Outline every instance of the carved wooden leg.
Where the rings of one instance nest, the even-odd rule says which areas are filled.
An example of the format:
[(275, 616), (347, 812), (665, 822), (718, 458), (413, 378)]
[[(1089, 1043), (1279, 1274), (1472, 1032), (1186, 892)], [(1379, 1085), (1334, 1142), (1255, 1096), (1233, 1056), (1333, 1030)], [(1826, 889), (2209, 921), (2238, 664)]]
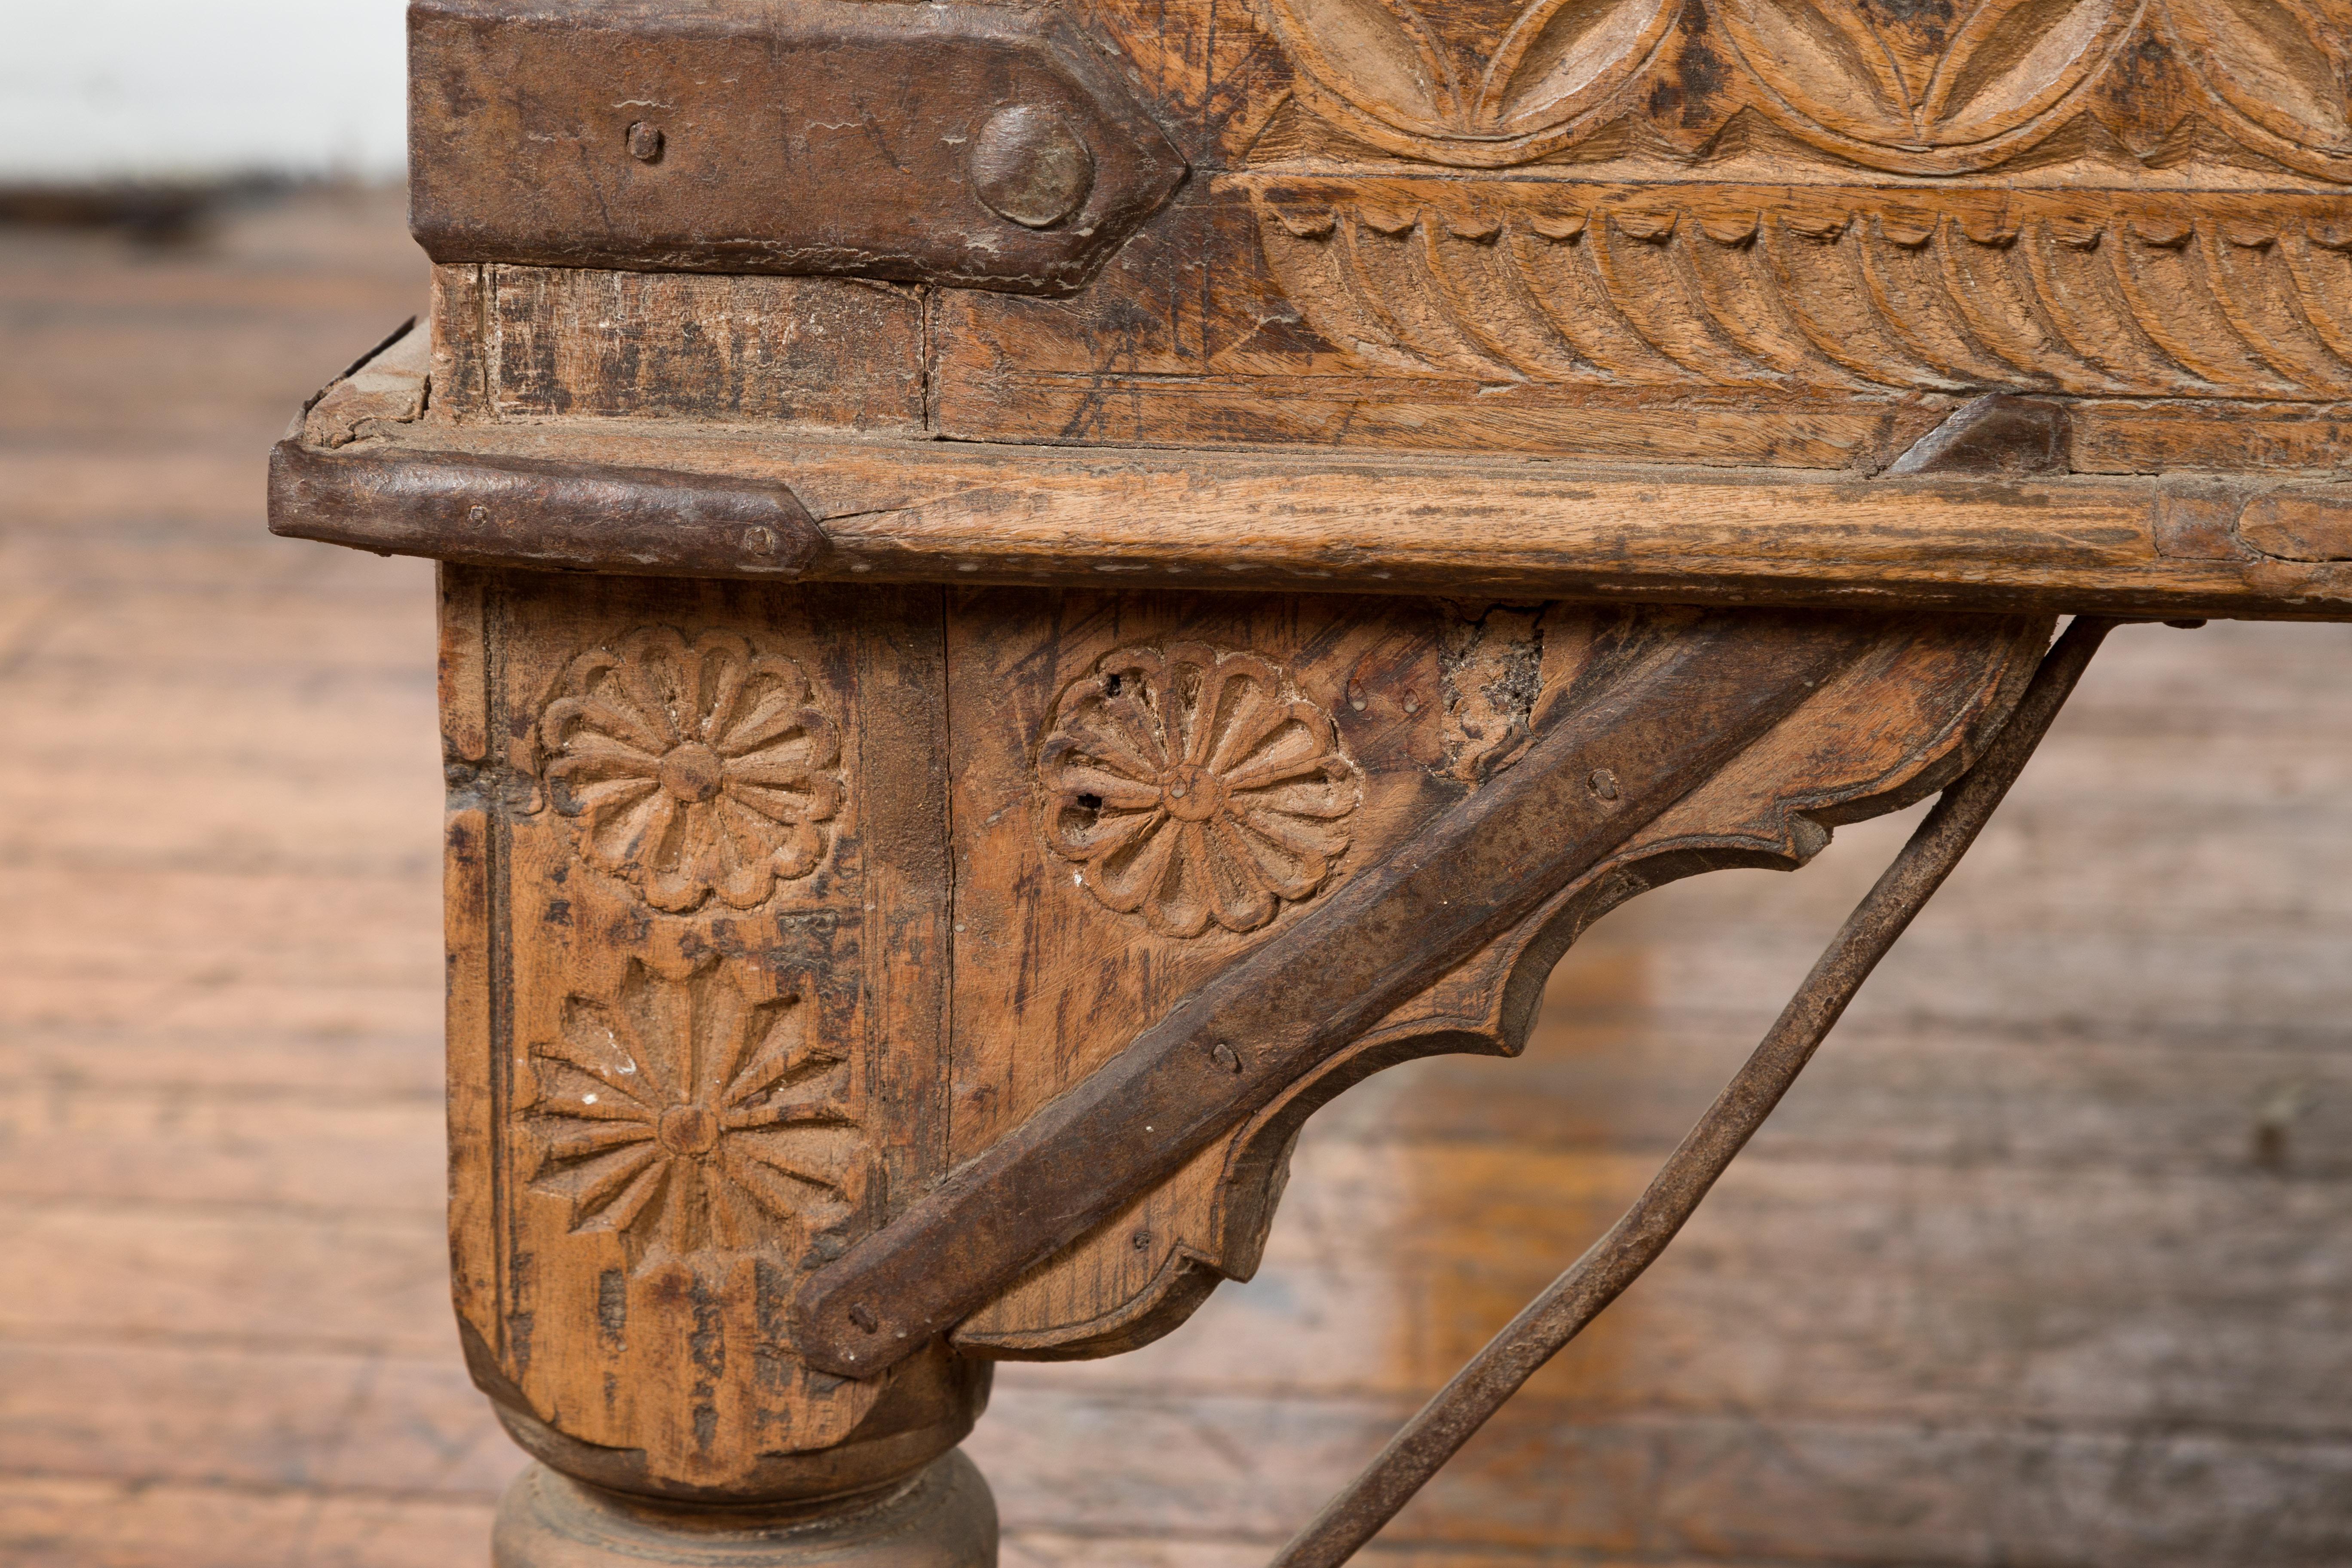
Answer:
[(942, 624), (937, 591), (844, 591), (488, 574), (452, 567), (444, 575), (443, 697), (451, 793), (448, 835), (452, 1215), (457, 1303), (471, 1371), (518, 1441), (541, 1462), (516, 1485), (500, 1519), (497, 1561), (508, 1568), (643, 1562), (982, 1568), (995, 1562), (993, 1507), (975, 1469), (951, 1453), (984, 1405), (988, 1368), (936, 1344), (881, 1376), (857, 1381), (812, 1371), (790, 1349), (782, 1314), (797, 1282), (945, 1167), (946, 880)]
[(1108, 1355), (1174, 1329), (1221, 1278), (1247, 1278), (1270, 1221), (1289, 1138), (1313, 1107), (1374, 1069), (1432, 1050), (1517, 1050), (1544, 969), (1585, 921), (1658, 880), (1723, 864), (1799, 864), (1827, 841), (1820, 825), (1891, 808), (1949, 781), (2010, 709), (2047, 635), (2042, 621), (1463, 607), (1430, 599), (797, 586), (449, 569), (444, 578), (443, 713), (449, 756), (450, 1067), (457, 1307), (472, 1373), (537, 1465), (509, 1495), (497, 1532), (501, 1568), (591, 1568), (625, 1563), (988, 1568), (996, 1552), (986, 1484), (954, 1450), (983, 1406), (990, 1357)]

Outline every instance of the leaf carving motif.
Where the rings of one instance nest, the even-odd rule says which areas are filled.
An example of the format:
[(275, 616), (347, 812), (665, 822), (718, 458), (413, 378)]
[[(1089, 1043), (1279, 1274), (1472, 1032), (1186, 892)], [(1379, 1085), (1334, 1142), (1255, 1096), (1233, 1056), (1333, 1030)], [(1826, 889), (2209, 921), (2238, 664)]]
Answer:
[[(1612, 126), (1649, 121), (1684, 152), (1700, 148), (1743, 112), (1756, 112), (1812, 145), (1869, 168), (1938, 175), (1992, 168), (2074, 125), (2095, 121), (2145, 162), (2179, 129), (2184, 111), (2228, 127), (2243, 144), (2302, 172), (2352, 182), (2352, 0), (1252, 0), (1296, 68), (1296, 96), (1307, 109), (1387, 152), (1462, 168), (1499, 168), (1532, 163)], [(2181, 104), (2171, 72), (2198, 82), (2206, 102)]]
[(1456, 100), (1450, 69), (1427, 26), (1409, 5), (1381, 0), (1265, 0), (1270, 22), (1279, 35), (1291, 43), (1299, 66), (1316, 79), (1334, 85), (1347, 100), (1404, 131), (1443, 132), (1452, 119)]
[(1564, 106), (1580, 105), (1598, 89), (1612, 87), (1650, 54), (1673, 17), (1672, 8), (1618, 0), (1546, 0), (1520, 14), (1484, 76), (1475, 117), (1477, 130), (1509, 134), (1538, 131), (1558, 120)]
[(2352, 6), (2342, 0), (2167, 0), (2166, 17), (2188, 57), (2214, 92), (2232, 109), (2289, 142), (2338, 152), (2352, 151), (2352, 114), (2347, 114), (2347, 82), (2341, 52), (2352, 37)]
[(2082, 85), (2111, 54), (2139, 9), (2128, 0), (1983, 0), (1959, 8), (1949, 27), (1941, 9), (1900, 15), (1875, 0), (1719, 0), (1724, 21), (1751, 70), (1800, 116), (1826, 130), (1873, 145), (1938, 148), (1988, 142), (2037, 120)]
[(1652, 58), (1676, 17), (1675, 0), (1538, 0), (1518, 14), (1499, 38), (1448, 36), (1406, 0), (1259, 0), (1261, 15), (1301, 73), (1300, 91), (1317, 109), (1391, 150), (1423, 152), (1433, 142), (1451, 149), (1450, 161), (1473, 164), (1509, 163), (1543, 150), (1528, 142), (1575, 121), (1633, 75)]
[(2102, 56), (2102, 45), (2113, 40), (2123, 6), (2116, 0), (2017, 0), (2011, 4), (1983, 4), (1956, 37), (1950, 52), (1940, 61), (1919, 112), (1916, 129), (1930, 142), (1985, 140), (2038, 116), (2079, 82)]
[[(1580, 385), (1898, 387), (1937, 393), (2028, 386), (2077, 395), (2331, 400), (2352, 395), (2352, 333), (2343, 302), (2352, 283), (2352, 240), (2335, 197), (2245, 198), (2219, 212), (2174, 197), (2170, 213), (2132, 195), (2054, 192), (2039, 195), (1906, 193), (1902, 200), (1764, 199), (1751, 187), (1693, 187), (1678, 206), (1652, 191), (1629, 203), (1622, 190), (1552, 182), (1511, 193), (1457, 179), (1422, 182), (1413, 204), (1397, 181), (1381, 193), (1406, 219), (1391, 237), (1368, 237), (1345, 184), (1286, 180), (1259, 207), (1267, 263), (1307, 322), (1337, 346), (1383, 370), (1460, 377), (1459, 345), (1471, 326), (1507, 375)], [(1496, 232), (1484, 241), (1456, 239), (1451, 213), (1473, 199)], [(1362, 301), (1381, 300), (1388, 334), (1375, 344), (1364, 336)]]

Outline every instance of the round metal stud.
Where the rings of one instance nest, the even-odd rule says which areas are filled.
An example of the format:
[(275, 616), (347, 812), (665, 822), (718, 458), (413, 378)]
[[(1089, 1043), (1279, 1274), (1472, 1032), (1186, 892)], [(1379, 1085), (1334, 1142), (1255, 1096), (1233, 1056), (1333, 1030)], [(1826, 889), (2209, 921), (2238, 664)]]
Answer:
[(997, 111), (986, 121), (973, 140), (968, 159), (974, 195), (992, 212), (1024, 227), (1045, 230), (1066, 221), (1082, 209), (1095, 180), (1095, 160), (1089, 148), (1061, 115), (1050, 108), (1018, 104)]

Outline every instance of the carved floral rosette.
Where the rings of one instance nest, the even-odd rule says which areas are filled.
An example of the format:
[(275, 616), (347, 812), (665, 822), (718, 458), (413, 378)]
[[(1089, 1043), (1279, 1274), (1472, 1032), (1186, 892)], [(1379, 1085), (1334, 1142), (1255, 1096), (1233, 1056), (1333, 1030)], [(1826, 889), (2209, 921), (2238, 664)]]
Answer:
[(857, 914), (869, 905), (856, 854), (836, 855), (836, 839), (852, 834), (838, 684), (821, 697), (803, 667), (772, 645), (785, 634), (745, 615), (737, 628), (623, 620), (588, 647), (549, 650), (530, 750), (551, 811), (520, 813), (512, 828), (513, 1071), (499, 1133), (505, 1264), (478, 1270), (504, 1293), (489, 1386), (540, 1458), (571, 1463), (591, 1451), (664, 1486), (762, 1495), (798, 1484), (795, 1458), (852, 1441), (888, 1385), (822, 1377), (798, 1361), (781, 1316), (797, 1281), (872, 1220), (886, 1163), (873, 1127)]
[(1254, 655), (1183, 645), (1118, 649), (1063, 691), (1046, 721), (1037, 765), (1045, 837), (1054, 853), (1077, 867), (1072, 880), (1105, 907), (1140, 917), (1155, 934), (1190, 938), (1215, 927), (1242, 933), (1266, 926), (1285, 903), (1307, 900), (1323, 887), (1349, 844), (1349, 820), (1360, 801), (1360, 776), (1343, 751), (1330, 713), (1298, 694), (1283, 670)]
[(2342, 0), (1975, 0), (1947, 7), (1896, 7), (1853, 0), (1541, 0), (1495, 29), (1467, 7), (1413, 9), (1398, 0), (1260, 0), (1263, 21), (1292, 62), (1299, 112), (1263, 141), (1244, 174), (1273, 275), (1318, 333), (1370, 371), (1507, 383), (1951, 393), (2021, 388), (2084, 395), (2326, 400), (2352, 395), (2352, 6)]
[(843, 1228), (856, 1214), (864, 1155), (845, 1058), (814, 1036), (812, 1005), (761, 967), (704, 957), (658, 968), (634, 959), (612, 995), (574, 994), (566, 1000), (560, 1032), (530, 1047), (540, 1089), (525, 1123), (542, 1149), (533, 1189), (570, 1205), (573, 1232), (619, 1234), (638, 1268), (657, 1257), (765, 1250), (795, 1260), (814, 1237)]
[(578, 851), (586, 862), (631, 884), (654, 908), (677, 914), (696, 910), (712, 897), (740, 910), (765, 903), (779, 884), (809, 877), (827, 852), (830, 823), (841, 805), (840, 738), (835, 721), (816, 706), (806, 677), (789, 658), (759, 651), (736, 632), (710, 632), (692, 640), (667, 626), (651, 626), (575, 658), (540, 721), (539, 742), (552, 801), (560, 813), (578, 819)]
[(605, 1450), (641, 1450), (647, 1471), (668, 1483), (722, 1488), (743, 1485), (778, 1457), (826, 1447), (848, 1438), (877, 1404), (878, 1386), (816, 1376), (796, 1360), (781, 1328), (781, 1304), (814, 1259), (838, 1249), (866, 1205), (873, 1159), (854, 1061), (819, 1029), (817, 999), (766, 964), (705, 952), (627, 959), (615, 983), (566, 995), (558, 1025), (529, 1040), (530, 1097), (520, 1106), (517, 1172), (527, 1178), (528, 1199), (558, 1216), (530, 1249), (539, 1303), (563, 1318), (572, 1357), (591, 1356), (604, 1367), (601, 1403), (563, 1380), (562, 1361), (518, 1368), (544, 1422)]

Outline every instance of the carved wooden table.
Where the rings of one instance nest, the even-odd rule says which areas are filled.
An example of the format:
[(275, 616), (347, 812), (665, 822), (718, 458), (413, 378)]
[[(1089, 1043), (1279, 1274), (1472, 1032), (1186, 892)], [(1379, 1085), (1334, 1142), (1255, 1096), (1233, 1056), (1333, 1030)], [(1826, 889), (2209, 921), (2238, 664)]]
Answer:
[(2113, 620), (2351, 616), (2352, 23), (2336, 0), (1541, 0), (1528, 6), (1370, 0), (1097, 0), (1060, 9), (866, 0), (419, 0), (412, 8), (414, 225), (437, 265), (432, 313), (329, 387), (274, 455), (272, 525), (282, 533), (442, 559), (453, 1237), (457, 1314), (473, 1375), (537, 1466), (501, 1514), (499, 1563), (991, 1564), (993, 1506), (957, 1445), (983, 1405), (992, 1360), (1112, 1355), (1176, 1329), (1220, 1280), (1251, 1275), (1303, 1120), (1372, 1071), (1433, 1051), (1516, 1052), (1551, 962), (1600, 913), (1660, 881), (1725, 865), (1801, 865), (1842, 822), (1944, 796), (1753, 1059), (1637, 1205), (1280, 1559), (1342, 1562), (1486, 1415), (1663, 1248), (1996, 805)]

